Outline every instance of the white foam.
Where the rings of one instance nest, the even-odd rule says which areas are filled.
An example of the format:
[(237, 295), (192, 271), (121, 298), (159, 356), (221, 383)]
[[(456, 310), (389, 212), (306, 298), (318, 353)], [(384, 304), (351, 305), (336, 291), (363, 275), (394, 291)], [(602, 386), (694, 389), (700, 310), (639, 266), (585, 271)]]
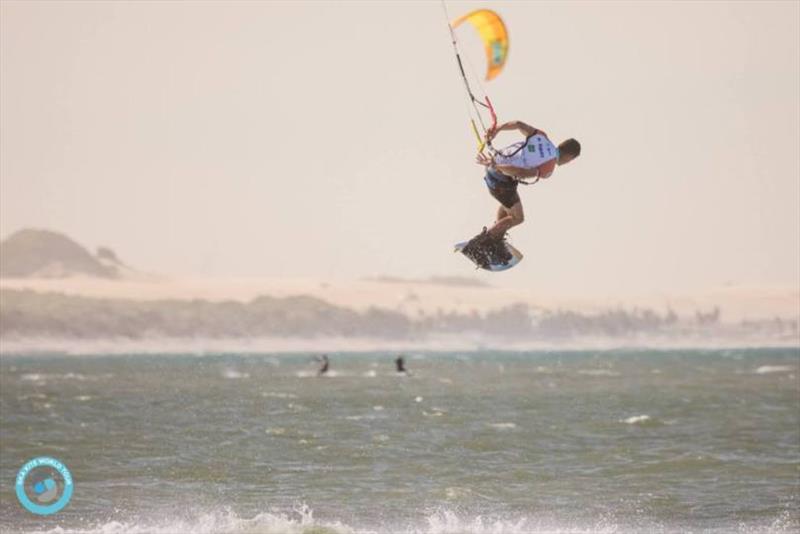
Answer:
[(23, 395), (17, 398), (21, 401), (27, 400), (30, 399), (45, 399), (49, 397), (45, 394), (41, 393), (32, 393), (34, 394)]
[(27, 381), (29, 381), (40, 382), (45, 380), (44, 375), (36, 373), (27, 373), (20, 376), (20, 380)]
[(355, 530), (339, 522), (322, 522), (315, 519), (310, 508), (304, 505), (291, 514), (275, 513), (261, 513), (249, 519), (243, 518), (230, 511), (204, 513), (192, 519), (172, 518), (161, 521), (110, 521), (104, 524), (86, 529), (74, 529), (58, 527), (44, 531), (34, 531), (30, 534), (174, 534), (178, 533), (209, 534), (263, 533), (299, 534), (312, 531), (339, 534), (355, 534)]
[(499, 423), (491, 423), (489, 426), (496, 429), (503, 430), (507, 430), (516, 428), (517, 426), (515, 423), (511, 422), (503, 422)]
[(25, 373), (20, 376), (20, 380), (41, 383), (48, 381), (76, 381), (83, 382), (87, 381), (94, 382), (113, 377), (113, 374), (108, 373), (97, 375), (86, 375), (79, 373), (68, 372), (63, 374), (31, 373)]
[(754, 372), (757, 374), (766, 374), (787, 372), (791, 372), (795, 370), (794, 366), (784, 365), (765, 365), (757, 368)]
[(320, 374), (319, 370), (303, 370), (295, 373), (295, 376), (299, 378), (334, 378), (339, 377), (346, 376), (334, 370), (330, 370), (324, 373)]
[(621, 421), (627, 424), (640, 424), (648, 422), (652, 420), (650, 416), (645, 414), (634, 416), (628, 418)]
[(283, 392), (262, 392), (260, 396), (268, 398), (291, 399), (295, 399), (298, 397), (296, 394)]
[(345, 416), (346, 421), (347, 420), (357, 421), (366, 420), (373, 420), (377, 418), (375, 416), (367, 415), (351, 415), (349, 416)]
[(244, 372), (240, 372), (232, 369), (225, 369), (222, 374), (223, 377), (229, 379), (246, 379), (250, 377), (249, 373)]
[[(612, 516), (600, 517), (594, 520), (576, 520), (549, 516), (467, 515), (445, 508), (434, 511), (409, 524), (380, 523), (367, 526), (352, 526), (336, 521), (325, 521), (315, 518), (310, 506), (302, 505), (287, 513), (275, 512), (260, 513), (251, 518), (244, 518), (228, 509), (194, 514), (185, 518), (172, 516), (160, 518), (145, 517), (124, 521), (115, 520), (85, 528), (66, 528), (59, 526), (46, 530), (27, 531), (27, 534), (167, 534), (182, 533), (205, 534), (306, 534), (310, 533), (341, 534), (374, 534), (388, 532), (403, 534), (533, 534), (541, 533), (560, 534), (602, 534), (644, 532), (684, 532), (685, 528), (673, 528), (657, 523), (622, 525)], [(796, 522), (792, 514), (783, 514), (770, 524), (740, 524), (725, 531), (772, 533), (795, 532)], [(468, 488), (448, 487), (444, 492), (447, 498), (456, 500), (469, 495), (481, 495)]]
[(616, 377), (620, 376), (620, 373), (613, 371), (605, 369), (590, 369), (588, 370), (579, 370), (578, 374), (589, 376), (594, 376), (601, 377), (599, 376), (610, 377)]
[(406, 532), (430, 534), (524, 534), (547, 533), (556, 534), (571, 533), (575, 534), (592, 533), (604, 534), (619, 533), (621, 529), (615, 524), (609, 524), (602, 520), (595, 524), (587, 526), (571, 525), (560, 525), (556, 522), (524, 517), (498, 517), (478, 516), (467, 518), (449, 510), (441, 510), (427, 517), (427, 528), (419, 530), (415, 529)]

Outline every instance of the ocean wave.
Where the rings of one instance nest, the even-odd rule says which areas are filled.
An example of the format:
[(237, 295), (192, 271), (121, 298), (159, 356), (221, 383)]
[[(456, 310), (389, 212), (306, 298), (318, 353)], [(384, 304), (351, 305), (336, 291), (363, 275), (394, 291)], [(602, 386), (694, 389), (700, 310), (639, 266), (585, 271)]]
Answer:
[(48, 381), (66, 381), (89, 382), (94, 382), (106, 380), (113, 377), (113, 374), (108, 373), (95, 375), (87, 375), (80, 373), (67, 372), (59, 374), (51, 373), (25, 373), (20, 375), (19, 379), (25, 382), (44, 383)]
[(600, 377), (617, 377), (621, 376), (619, 372), (613, 371), (606, 369), (587, 369), (585, 370), (579, 370), (578, 373), (579, 374), (587, 376)]
[(145, 518), (122, 521), (110, 521), (90, 527), (77, 529), (57, 527), (49, 530), (30, 531), (30, 534), (168, 534), (183, 533), (206, 534), (350, 534), (358, 531), (338, 522), (327, 522), (316, 520), (310, 508), (303, 506), (290, 514), (276, 513), (261, 513), (251, 518), (244, 518), (229, 510), (206, 512), (192, 518), (172, 518), (160, 520)]
[(632, 416), (620, 421), (621, 422), (632, 425), (637, 424), (643, 424), (652, 422), (652, 418), (646, 414), (641, 414), (643, 415)]
[(240, 372), (236, 370), (232, 369), (225, 369), (222, 373), (222, 377), (229, 379), (246, 379), (250, 377), (249, 373), (244, 372)]
[[(173, 517), (160, 519), (145, 517), (126, 520), (112, 520), (85, 527), (75, 528), (61, 526), (46, 530), (22, 531), (26, 534), (170, 534), (188, 532), (195, 534), (371, 534), (386, 533), (409, 534), (534, 534), (540, 533), (563, 534), (621, 534), (631, 532), (674, 533), (686, 531), (685, 525), (675, 526), (642, 519), (629, 521), (609, 515), (595, 520), (561, 519), (546, 517), (503, 515), (466, 515), (450, 509), (439, 509), (429, 513), (415, 523), (391, 522), (366, 526), (354, 526), (338, 521), (330, 521), (317, 519), (309, 506), (301, 505), (288, 513), (264, 512), (249, 518), (243, 517), (228, 509), (204, 512), (188, 518)], [(708, 532), (730, 532), (768, 534), (795, 532), (799, 525), (796, 514), (785, 512), (760, 524), (739, 523), (703, 531)]]
[(517, 428), (516, 424), (512, 422), (500, 422), (498, 423), (490, 423), (489, 426), (495, 429), (500, 430), (508, 430)]
[(267, 398), (291, 399), (299, 398), (297, 394), (284, 392), (277, 392), (267, 391), (261, 393), (261, 396)]
[(754, 372), (756, 374), (767, 374), (789, 372), (795, 371), (795, 367), (787, 365), (764, 365), (757, 368)]

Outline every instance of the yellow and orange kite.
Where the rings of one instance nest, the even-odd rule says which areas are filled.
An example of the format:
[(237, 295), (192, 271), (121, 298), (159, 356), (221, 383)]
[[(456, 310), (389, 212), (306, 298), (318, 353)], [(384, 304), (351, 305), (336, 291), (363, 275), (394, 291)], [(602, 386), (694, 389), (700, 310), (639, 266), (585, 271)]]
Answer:
[(469, 21), (478, 33), (484, 44), (486, 52), (488, 65), (486, 80), (491, 80), (499, 74), (507, 59), (509, 48), (508, 34), (504, 23), (496, 12), (486, 9), (479, 9), (460, 17), (453, 22), (453, 28), (457, 27), (465, 21)]

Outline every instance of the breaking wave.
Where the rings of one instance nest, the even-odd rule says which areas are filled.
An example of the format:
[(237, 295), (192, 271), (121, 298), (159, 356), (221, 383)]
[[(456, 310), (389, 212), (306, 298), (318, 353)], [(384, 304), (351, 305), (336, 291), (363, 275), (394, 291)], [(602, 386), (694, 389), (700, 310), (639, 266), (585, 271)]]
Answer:
[[(57, 527), (45, 530), (29, 530), (27, 534), (171, 534), (179, 532), (190, 532), (196, 534), (368, 534), (387, 533), (410, 534), (496, 534), (573, 533), (614, 534), (632, 532), (673, 533), (682, 532), (682, 527), (634, 518), (601, 517), (593, 521), (567, 520), (546, 517), (518, 516), (466, 515), (450, 509), (439, 509), (425, 515), (416, 523), (396, 523), (365, 525), (351, 525), (343, 522), (317, 519), (309, 506), (302, 505), (287, 513), (263, 512), (249, 518), (241, 516), (229, 509), (204, 512), (190, 518), (169, 518), (157, 519), (144, 517), (128, 520), (115, 520), (78, 528)], [(730, 532), (762, 534), (793, 532), (800, 526), (800, 516), (786, 512), (772, 520), (759, 524), (735, 523), (707, 532)]]

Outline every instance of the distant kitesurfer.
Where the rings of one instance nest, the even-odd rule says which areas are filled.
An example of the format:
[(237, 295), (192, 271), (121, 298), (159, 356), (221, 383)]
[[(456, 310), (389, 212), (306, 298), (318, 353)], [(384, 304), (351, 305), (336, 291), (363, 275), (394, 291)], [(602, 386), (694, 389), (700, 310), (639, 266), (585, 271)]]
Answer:
[(404, 358), (401, 354), (396, 358), (395, 362), (396, 366), (396, 372), (398, 373), (407, 374), (407, 371), (404, 365)]
[(544, 132), (521, 121), (509, 121), (486, 133), (487, 142), (491, 141), (499, 131), (516, 130), (525, 136), (525, 140), (496, 151), (492, 156), (481, 153), (477, 156), (477, 163), (486, 167), (485, 182), (491, 195), (500, 203), (495, 224), (474, 238), (474, 245), (495, 250), (496, 254), (504, 255), (505, 249), (502, 245), (506, 232), (524, 221), (523, 207), (517, 189), (519, 182), (531, 179), (545, 179), (551, 176), (556, 167), (570, 162), (581, 153), (581, 145), (576, 139), (567, 139), (556, 147)]
[(322, 356), (317, 359), (322, 363), (318, 371), (317, 375), (322, 376), (326, 374), (329, 370), (329, 366), (330, 364), (329, 359), (327, 355), (323, 354)]

